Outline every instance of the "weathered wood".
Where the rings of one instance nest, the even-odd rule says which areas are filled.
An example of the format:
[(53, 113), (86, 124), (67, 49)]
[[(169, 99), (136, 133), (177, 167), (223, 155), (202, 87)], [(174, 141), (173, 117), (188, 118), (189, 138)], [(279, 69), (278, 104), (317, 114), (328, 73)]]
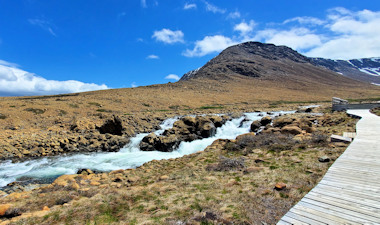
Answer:
[(349, 110), (347, 113), (355, 116), (361, 118), (356, 126), (357, 131), (356, 138), (354, 134), (345, 134), (344, 136), (351, 138), (355, 138), (342, 155), (335, 161), (326, 174), (316, 187), (315, 187), (283, 217), (288, 223), (297, 224), (305, 223), (312, 224), (380, 224), (380, 118), (366, 110)]

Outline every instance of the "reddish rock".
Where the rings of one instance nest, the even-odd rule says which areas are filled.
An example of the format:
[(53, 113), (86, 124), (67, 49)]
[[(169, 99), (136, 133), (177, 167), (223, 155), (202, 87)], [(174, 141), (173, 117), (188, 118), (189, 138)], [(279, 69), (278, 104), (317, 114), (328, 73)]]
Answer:
[(5, 213), (11, 206), (10, 204), (0, 204), (0, 217), (4, 215)]
[(286, 184), (281, 182), (279, 182), (275, 185), (275, 189), (278, 190), (282, 190), (286, 188)]

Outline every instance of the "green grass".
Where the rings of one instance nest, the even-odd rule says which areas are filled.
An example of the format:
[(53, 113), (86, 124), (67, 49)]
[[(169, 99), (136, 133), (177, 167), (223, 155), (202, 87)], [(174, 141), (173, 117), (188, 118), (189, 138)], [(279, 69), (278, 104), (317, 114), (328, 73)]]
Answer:
[(102, 112), (112, 112), (112, 110), (102, 109), (98, 109), (95, 111)]
[(221, 105), (205, 105), (207, 106), (202, 106), (198, 109), (222, 109), (225, 107)]
[(25, 109), (25, 111), (32, 112), (37, 115), (38, 114), (42, 114), (46, 111), (45, 110), (36, 108), (29, 108)]
[(72, 108), (78, 108), (80, 107), (76, 104), (67, 104)]
[(99, 107), (101, 107), (101, 104), (96, 102), (90, 102), (87, 104)]

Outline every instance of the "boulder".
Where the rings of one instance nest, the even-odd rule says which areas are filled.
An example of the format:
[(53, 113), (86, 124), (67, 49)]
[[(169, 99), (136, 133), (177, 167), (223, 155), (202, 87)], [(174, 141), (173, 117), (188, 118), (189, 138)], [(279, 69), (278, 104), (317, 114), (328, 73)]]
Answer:
[(318, 160), (318, 161), (323, 163), (328, 162), (330, 162), (330, 158), (327, 156), (321, 156), (323, 157), (319, 157)]
[(114, 116), (113, 119), (110, 119), (106, 121), (105, 122), (101, 127), (97, 127), (97, 128), (101, 134), (107, 134), (105, 133), (116, 135), (120, 135), (121, 137), (123, 129), (122, 122), (120, 118), (116, 116)]
[(168, 136), (162, 136), (158, 137), (158, 140), (155, 145), (155, 149), (159, 151), (167, 152), (171, 152), (172, 151), (177, 147), (178, 147), (180, 142), (177, 138), (176, 135), (170, 135)]
[(301, 134), (302, 133), (302, 129), (296, 126), (288, 125), (286, 126), (284, 126), (281, 130), (282, 133), (287, 133), (295, 135)]
[(260, 120), (260, 122), (261, 126), (266, 126), (272, 122), (272, 118), (268, 116), (264, 117)]
[(282, 190), (286, 188), (286, 184), (281, 182), (277, 182), (279, 183), (276, 183), (275, 188), (277, 190)]
[(215, 123), (209, 122), (204, 124), (200, 127), (199, 128), (200, 134), (203, 138), (207, 138), (215, 135), (216, 133), (216, 128), (214, 124)]
[(221, 127), (226, 121), (226, 120), (219, 116), (215, 115), (207, 117), (209, 118), (216, 128)]
[(281, 117), (283, 118), (279, 118), (273, 121), (273, 127), (279, 127), (281, 128), (285, 126), (293, 123), (294, 119), (285, 117)]
[(258, 121), (253, 121), (251, 125), (251, 132), (256, 132), (260, 129), (261, 125), (260, 121), (256, 120)]
[(140, 149), (144, 151), (154, 151), (155, 149), (155, 147), (154, 146), (157, 140), (157, 135), (154, 133), (152, 133), (144, 137), (140, 143)]
[(190, 126), (194, 126), (196, 125), (196, 121), (195, 117), (185, 116), (187, 117), (183, 117), (182, 120), (183, 121), (185, 125)]

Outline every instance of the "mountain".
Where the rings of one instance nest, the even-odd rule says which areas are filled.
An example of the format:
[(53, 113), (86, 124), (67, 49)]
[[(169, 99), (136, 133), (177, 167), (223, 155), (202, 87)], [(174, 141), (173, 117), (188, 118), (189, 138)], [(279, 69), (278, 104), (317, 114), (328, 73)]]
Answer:
[(324, 67), (336, 72), (353, 79), (367, 82), (376, 84), (380, 85), (380, 58), (364, 58), (360, 59), (342, 60), (335, 60), (320, 58), (311, 58), (312, 63), (316, 65)]
[[(341, 85), (342, 83), (349, 84), (355, 83), (352, 79), (376, 84), (380, 83), (380, 60), (376, 58), (371, 59), (353, 60), (348, 61), (323, 59), (319, 58), (309, 58), (286, 46), (279, 46), (257, 42), (248, 42), (232, 46), (226, 49), (202, 67), (184, 74), (180, 81), (200, 78), (217, 79), (230, 78), (237, 75), (242, 76), (252, 77), (263, 80), (280, 80), (284, 82), (294, 82), (319, 83)], [(340, 76), (336, 72), (341, 74)]]

